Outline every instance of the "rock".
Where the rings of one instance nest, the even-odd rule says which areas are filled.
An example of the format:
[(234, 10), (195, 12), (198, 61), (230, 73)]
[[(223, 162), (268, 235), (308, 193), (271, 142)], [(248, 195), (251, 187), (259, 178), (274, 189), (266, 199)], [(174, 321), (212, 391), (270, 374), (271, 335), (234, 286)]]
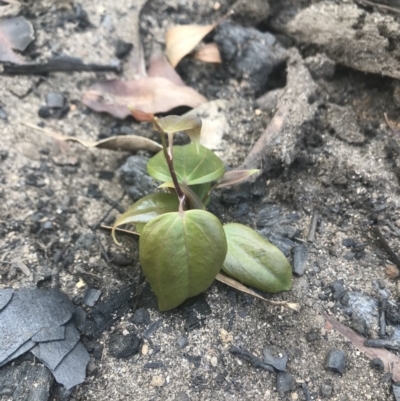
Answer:
[(212, 358), (211, 356), (210, 362), (211, 366), (216, 367), (218, 365), (218, 361), (217, 357), (213, 356)]
[(150, 325), (143, 333), (143, 337), (147, 339), (148, 339), (161, 327), (163, 322), (161, 318), (150, 324)]
[(53, 109), (59, 109), (63, 108), (65, 103), (65, 99), (63, 95), (59, 93), (48, 93), (46, 96), (46, 104), (48, 108)]
[(356, 313), (353, 313), (351, 318), (352, 324), (351, 323), (352, 328), (360, 334), (364, 335), (367, 331), (367, 325), (365, 319), (361, 316)]
[(385, 273), (388, 278), (392, 280), (396, 279), (400, 274), (399, 269), (394, 265), (389, 265), (385, 267)]
[(332, 290), (333, 298), (335, 300), (340, 300), (345, 295), (346, 291), (344, 285), (343, 280), (337, 280), (330, 285), (330, 286)]
[(85, 305), (91, 307), (93, 307), (99, 299), (102, 293), (102, 291), (97, 289), (91, 288), (88, 287), (85, 291), (85, 293), (82, 302)]
[(371, 360), (370, 363), (371, 368), (372, 368), (380, 372), (383, 372), (385, 368), (383, 361), (379, 358), (375, 358)]
[(226, 329), (220, 329), (219, 336), (221, 340), (221, 342), (225, 344), (229, 343), (233, 341), (233, 335), (225, 330)]
[(133, 47), (133, 43), (129, 43), (119, 39), (116, 43), (115, 56), (120, 59), (124, 59), (131, 51)]
[(134, 332), (126, 336), (115, 333), (109, 336), (108, 345), (109, 353), (116, 358), (127, 358), (138, 353), (140, 349), (142, 341)]
[(307, 57), (304, 61), (314, 79), (332, 79), (334, 75), (336, 66), (335, 62), (328, 57), (324, 54), (320, 53), (314, 56)]
[(360, 128), (358, 124), (356, 114), (348, 107), (344, 107), (333, 104), (329, 104), (327, 110), (327, 114), (330, 127), (331, 131), (341, 139), (346, 142), (353, 144), (361, 144), (365, 142), (365, 137)]
[(166, 380), (165, 380), (164, 376), (153, 376), (151, 381), (151, 385), (155, 387), (162, 387), (165, 383)]
[(286, 355), (282, 357), (274, 357), (268, 347), (263, 348), (264, 363), (265, 363), (272, 366), (273, 367), (277, 370), (280, 371), (286, 371), (286, 367), (288, 360), (288, 359), (287, 355)]
[(328, 354), (325, 361), (325, 369), (338, 373), (343, 374), (345, 370), (346, 362), (346, 358), (345, 353), (341, 350), (331, 350)]
[(285, 59), (285, 51), (277, 42), (275, 37), (269, 33), (262, 33), (253, 28), (246, 28), (226, 21), (220, 24), (216, 31), (214, 39), (219, 48), (222, 60), (222, 63), (228, 74), (248, 84), (250, 91), (256, 94), (260, 94), (265, 91), (270, 75), (276, 67), (283, 64)]
[(332, 396), (333, 388), (330, 384), (326, 383), (322, 383), (320, 387), (320, 393), (323, 398), (329, 398)]
[(286, 372), (278, 372), (277, 377), (276, 388), (279, 393), (284, 393), (295, 390), (296, 384), (291, 374), (290, 374)]
[[(365, 321), (366, 326), (366, 330), (373, 330), (379, 327), (379, 308), (378, 301), (364, 294), (356, 292), (348, 292), (342, 299), (341, 304), (349, 305), (344, 308), (345, 313), (350, 316), (357, 316)], [(342, 301), (345, 299), (345, 302)]]
[(146, 324), (150, 323), (150, 314), (148, 310), (149, 309), (142, 308), (138, 308), (134, 313), (132, 318), (130, 319), (132, 322), (133, 323), (141, 325), (142, 324)]
[(119, 171), (121, 181), (123, 185), (128, 187), (127, 190), (130, 197), (135, 201), (148, 194), (152, 192), (157, 188), (157, 184), (154, 179), (147, 174), (147, 166), (148, 158), (138, 155), (134, 155), (129, 157)]
[(188, 344), (188, 340), (187, 336), (183, 335), (182, 335), (177, 339), (177, 343), (179, 347), (179, 348), (183, 348), (187, 346)]
[(270, 13), (270, 8), (267, 0), (255, 0), (251, 1), (243, 0), (237, 0), (232, 8), (234, 12), (233, 16), (230, 18), (236, 21), (241, 25), (246, 26), (255, 26), (259, 24), (267, 19)]
[(293, 248), (293, 272), (298, 275), (301, 276), (303, 275), (305, 270), (305, 266), (307, 259), (308, 252), (307, 249), (304, 245), (301, 244), (297, 245)]
[(336, 4), (326, 1), (314, 4), (298, 13), (287, 25), (287, 32), (298, 42), (316, 46), (320, 50), (325, 53), (334, 61), (354, 69), (370, 73), (389, 76), (400, 80), (400, 70), (398, 66), (398, 58), (400, 54), (400, 48), (394, 44), (399, 42), (400, 25), (390, 16), (375, 12), (366, 12), (355, 4), (347, 3)]

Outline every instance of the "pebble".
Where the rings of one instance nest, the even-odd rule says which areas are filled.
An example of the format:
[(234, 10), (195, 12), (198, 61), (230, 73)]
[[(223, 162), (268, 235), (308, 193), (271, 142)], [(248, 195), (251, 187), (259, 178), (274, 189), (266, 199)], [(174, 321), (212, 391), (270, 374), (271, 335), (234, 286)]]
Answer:
[(286, 372), (279, 372), (277, 375), (277, 382), (276, 387), (278, 392), (286, 393), (286, 392), (294, 390), (296, 385), (292, 375)]
[(330, 384), (324, 383), (320, 386), (320, 393), (323, 398), (330, 398), (332, 394), (333, 390), (332, 386)]
[(304, 274), (307, 257), (308, 252), (306, 247), (304, 245), (301, 244), (297, 245), (293, 248), (293, 270), (297, 275), (301, 276)]
[(228, 343), (233, 341), (233, 335), (225, 330), (226, 329), (220, 329), (220, 338), (223, 344), (224, 343)]
[(177, 343), (179, 347), (179, 348), (183, 348), (188, 345), (188, 340), (187, 336), (183, 335), (182, 335), (177, 339)]
[(379, 358), (375, 358), (370, 361), (370, 366), (374, 369), (378, 371), (383, 372), (384, 370), (384, 365), (383, 361)]
[(162, 376), (153, 376), (151, 381), (151, 385), (155, 387), (162, 387), (165, 383), (165, 378)]
[(399, 269), (394, 265), (389, 265), (385, 267), (385, 273), (388, 278), (392, 280), (396, 279), (400, 274)]
[(146, 356), (148, 354), (149, 348), (147, 344), (144, 344), (142, 347), (141, 351), (142, 355)]
[(346, 358), (345, 353), (341, 350), (336, 350), (334, 349), (329, 352), (326, 358), (325, 365), (325, 369), (338, 373), (343, 374), (345, 370), (346, 362)]
[(216, 367), (218, 365), (218, 361), (217, 357), (213, 356), (210, 360), (210, 364), (214, 367)]
[(332, 292), (333, 294), (333, 298), (334, 300), (338, 300), (342, 298), (345, 294), (346, 290), (345, 292), (344, 284), (343, 280), (335, 280), (331, 285)]
[(123, 335), (114, 333), (109, 337), (108, 344), (109, 353), (116, 358), (127, 358), (139, 352), (140, 347), (141, 343), (141, 339), (134, 333), (125, 336)]
[(291, 398), (292, 401), (297, 401), (299, 398), (298, 394), (296, 393), (292, 393)]

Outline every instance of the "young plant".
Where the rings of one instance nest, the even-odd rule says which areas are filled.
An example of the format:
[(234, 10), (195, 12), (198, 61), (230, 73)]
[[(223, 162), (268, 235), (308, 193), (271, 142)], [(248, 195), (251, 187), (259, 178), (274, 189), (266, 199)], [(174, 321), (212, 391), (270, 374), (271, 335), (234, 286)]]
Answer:
[[(148, 119), (160, 133), (162, 146), (162, 150), (148, 161), (147, 170), (150, 176), (163, 183), (159, 186), (166, 191), (147, 195), (135, 203), (115, 222), (112, 233), (115, 242), (115, 229), (122, 224), (134, 224), (139, 237), (139, 257), (143, 272), (158, 299), (159, 308), (163, 311), (176, 307), (188, 298), (205, 291), (212, 283), (220, 270), (239, 281), (263, 291), (276, 292), (290, 289), (292, 274), (291, 266), (281, 251), (250, 228), (241, 224), (233, 223), (222, 225), (218, 218), (206, 210), (212, 190), (236, 184), (255, 174), (259, 170), (235, 170), (226, 172), (223, 162), (210, 150), (200, 145), (201, 119), (191, 116), (168, 116), (160, 119), (152, 115), (148, 115)], [(173, 135), (180, 131), (186, 131), (193, 143), (183, 146), (173, 146)]]

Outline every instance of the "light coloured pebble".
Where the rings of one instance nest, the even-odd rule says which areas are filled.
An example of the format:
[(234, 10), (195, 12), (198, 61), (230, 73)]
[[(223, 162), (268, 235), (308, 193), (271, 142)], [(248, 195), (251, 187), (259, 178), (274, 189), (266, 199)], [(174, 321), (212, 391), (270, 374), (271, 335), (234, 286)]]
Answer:
[(165, 379), (163, 376), (153, 376), (151, 381), (151, 385), (155, 387), (162, 387), (165, 383), (166, 380)]
[(291, 396), (291, 400), (295, 401), (299, 399), (297, 398), (299, 398), (297, 393), (293, 393)]
[(126, 329), (124, 329), (122, 333), (125, 337), (126, 336), (129, 335), (129, 331)]
[(218, 365), (218, 361), (217, 357), (213, 356), (210, 361), (210, 364), (214, 367), (216, 367)]
[(143, 356), (144, 354), (144, 356), (148, 354), (149, 348), (147, 344), (144, 344), (142, 347), (141, 352)]
[(225, 330), (226, 329), (220, 329), (220, 338), (223, 344), (224, 343), (228, 343), (233, 341), (233, 335)]

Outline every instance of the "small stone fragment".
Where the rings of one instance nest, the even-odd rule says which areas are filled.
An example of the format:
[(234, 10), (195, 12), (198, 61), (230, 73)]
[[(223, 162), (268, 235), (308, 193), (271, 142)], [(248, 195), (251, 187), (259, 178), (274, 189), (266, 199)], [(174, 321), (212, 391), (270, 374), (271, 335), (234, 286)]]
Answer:
[(165, 383), (165, 378), (162, 376), (153, 376), (151, 381), (151, 385), (155, 387), (162, 387)]
[(59, 109), (63, 108), (65, 103), (65, 99), (63, 95), (59, 93), (50, 93), (46, 95), (46, 104), (48, 108), (55, 109)]
[(345, 353), (341, 350), (331, 350), (328, 354), (326, 358), (325, 365), (325, 369), (338, 373), (343, 374), (345, 370), (346, 362), (346, 358)]
[(330, 384), (326, 383), (323, 383), (320, 387), (320, 393), (323, 398), (330, 398), (332, 394), (333, 390), (333, 388)]
[(84, 295), (83, 301), (82, 301), (84, 305), (91, 307), (93, 307), (99, 299), (102, 293), (102, 291), (98, 289), (88, 288), (87, 288)]
[(400, 401), (400, 386), (398, 385), (394, 385), (392, 386), (393, 390), (393, 393), (395, 397), (395, 399), (396, 401)]
[(338, 300), (342, 298), (345, 294), (346, 293), (343, 280), (337, 280), (331, 284), (331, 286), (333, 297), (334, 300)]
[(142, 341), (134, 332), (126, 336), (119, 334), (114, 333), (110, 337), (108, 341), (108, 346), (110, 354), (116, 358), (127, 358), (139, 352), (140, 346)]
[(233, 341), (233, 335), (225, 330), (226, 329), (220, 329), (220, 338), (222, 342), (223, 343), (225, 344)]
[(296, 385), (292, 375), (286, 372), (279, 372), (277, 375), (277, 382), (276, 387), (278, 392), (283, 393), (289, 392), (294, 390)]
[(131, 51), (133, 47), (133, 44), (122, 40), (118, 40), (116, 44), (115, 56), (120, 59), (122, 59), (126, 57)]
[(149, 309), (142, 308), (138, 308), (134, 313), (132, 318), (131, 319), (132, 323), (139, 324), (146, 324), (150, 323), (150, 314), (148, 310)]
[(274, 357), (268, 347), (263, 348), (264, 363), (265, 363), (272, 366), (273, 367), (277, 370), (280, 371), (286, 371), (286, 367), (288, 360), (288, 359), (287, 355), (286, 355), (282, 357)]
[(400, 274), (399, 269), (394, 265), (389, 265), (385, 267), (385, 273), (388, 278), (392, 280), (396, 279)]
[(144, 344), (142, 347), (141, 352), (143, 356), (146, 356), (148, 354), (149, 350), (149, 348), (147, 344)]
[(371, 368), (372, 368), (380, 372), (383, 372), (385, 367), (383, 361), (379, 358), (375, 358), (371, 360), (370, 363)]
[(183, 335), (182, 335), (177, 339), (177, 343), (179, 347), (179, 348), (183, 348), (188, 345), (188, 340), (187, 336)]
[(307, 257), (308, 252), (306, 247), (304, 245), (301, 244), (297, 245), (293, 248), (293, 269), (294, 273), (300, 276), (304, 274)]
[(218, 361), (217, 357), (213, 356), (210, 360), (210, 362), (211, 366), (216, 367), (218, 365)]
[(352, 320), (352, 328), (360, 334), (364, 335), (367, 331), (367, 324), (364, 318), (357, 313), (353, 313), (351, 320)]

